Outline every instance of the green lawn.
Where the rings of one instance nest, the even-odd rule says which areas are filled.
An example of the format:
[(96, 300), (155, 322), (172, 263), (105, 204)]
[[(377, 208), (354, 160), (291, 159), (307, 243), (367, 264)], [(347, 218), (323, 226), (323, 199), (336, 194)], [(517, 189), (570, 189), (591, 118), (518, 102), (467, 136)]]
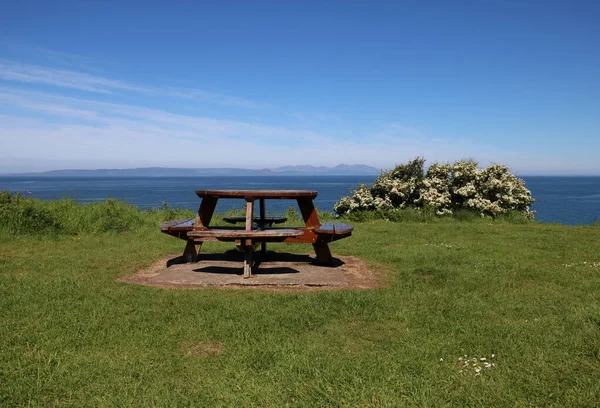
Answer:
[[(182, 241), (159, 233), (157, 227), (140, 227), (132, 231), (41, 237), (17, 236), (0, 240), (0, 406), (353, 406), (597, 406), (600, 400), (600, 228), (484, 221), (423, 223), (374, 221), (356, 224), (354, 236), (331, 245), (333, 254), (356, 255), (387, 274), (388, 287), (374, 290), (294, 293), (247, 290), (169, 290), (125, 284), (116, 280), (184, 247)], [(204, 251), (221, 252), (230, 245), (206, 243)], [(292, 251), (309, 251), (310, 245), (270, 246)]]

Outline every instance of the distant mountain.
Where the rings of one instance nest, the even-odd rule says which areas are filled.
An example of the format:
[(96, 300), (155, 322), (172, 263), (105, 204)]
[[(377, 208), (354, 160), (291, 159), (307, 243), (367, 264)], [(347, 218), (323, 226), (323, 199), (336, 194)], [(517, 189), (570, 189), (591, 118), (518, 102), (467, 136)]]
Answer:
[(107, 169), (85, 170), (72, 169), (66, 170), (58, 170), (35, 173), (3, 174), (3, 176), (25, 177), (29, 176), (42, 177), (187, 177), (210, 176), (256, 176), (265, 175), (272, 176), (315, 175), (379, 175), (380, 169), (364, 165), (351, 165), (342, 164), (333, 167), (302, 165), (298, 166), (286, 166), (263, 170), (234, 168), (168, 168), (158, 167), (123, 169)]
[(287, 166), (270, 169), (274, 174), (294, 174), (317, 175), (379, 175), (380, 169), (364, 165), (352, 165), (340, 164), (334, 167), (317, 166), (317, 167), (308, 165), (300, 166)]

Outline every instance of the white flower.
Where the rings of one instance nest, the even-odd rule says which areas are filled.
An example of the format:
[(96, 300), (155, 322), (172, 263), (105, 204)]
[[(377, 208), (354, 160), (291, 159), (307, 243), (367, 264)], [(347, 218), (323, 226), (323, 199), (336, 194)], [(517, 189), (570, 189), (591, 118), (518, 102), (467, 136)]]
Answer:
[(476, 161), (468, 160), (458, 161), (451, 165), (435, 163), (430, 166), (423, 178), (422, 173), (424, 159), (418, 158), (407, 164), (398, 166), (392, 170), (381, 173), (370, 189), (364, 183), (352, 192), (352, 197), (344, 197), (333, 206), (337, 214), (347, 214), (354, 211), (384, 209), (421, 208), (428, 207), (434, 209), (438, 216), (453, 214), (454, 210), (462, 208), (475, 210), (483, 217), (493, 217), (508, 211), (518, 211), (528, 218), (534, 218), (534, 212), (529, 209), (534, 200), (523, 181), (510, 172), (506, 166), (496, 164), (480, 170)]
[[(458, 360), (462, 366), (462, 369), (458, 372), (466, 374), (471, 374), (475, 376), (478, 376), (482, 374), (486, 371), (492, 369), (496, 364), (488, 362), (486, 357), (469, 357), (465, 354), (464, 357), (459, 357)], [(492, 359), (496, 355), (492, 354)]]

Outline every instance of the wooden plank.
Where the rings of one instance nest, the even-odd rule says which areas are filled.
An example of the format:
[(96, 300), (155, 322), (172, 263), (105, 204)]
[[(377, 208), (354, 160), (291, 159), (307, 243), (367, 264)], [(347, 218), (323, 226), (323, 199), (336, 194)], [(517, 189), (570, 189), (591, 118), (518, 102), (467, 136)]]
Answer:
[(246, 215), (245, 230), (247, 231), (251, 231), (252, 229), (253, 208), (253, 201), (251, 200), (247, 200), (246, 205)]
[(261, 226), (264, 226), (265, 224), (265, 200), (264, 198), (260, 198), (259, 201), (259, 221)]
[(275, 229), (255, 230), (250, 230), (250, 231), (235, 229), (220, 229), (198, 230), (194, 230), (187, 233), (188, 237), (193, 238), (222, 238), (236, 240), (234, 239), (255, 238), (259, 239), (264, 238), (298, 237), (304, 234), (303, 229), (299, 229), (273, 228)]
[(180, 231), (189, 230), (193, 229), (194, 219), (189, 219), (191, 220), (187, 220), (182, 223), (175, 225), (170, 228), (170, 231)]
[(227, 241), (231, 241), (233, 240), (222, 239), (215, 237), (190, 237), (186, 235), (184, 239), (188, 241), (192, 241), (199, 244), (203, 242), (212, 242)]
[[(265, 198), (260, 198), (259, 201), (260, 205), (259, 220), (259, 228), (264, 228), (266, 224), (265, 223)], [(263, 241), (261, 247), (261, 255), (263, 256), (263, 260), (266, 255), (267, 247), (267, 243)], [(272, 223), (268, 225), (272, 227)]]
[(244, 278), (246, 279), (251, 277), (252, 257), (252, 252), (253, 252), (251, 248), (246, 248), (245, 252), (244, 261)]
[(192, 218), (188, 220), (177, 220), (167, 221), (160, 224), (161, 232), (165, 233), (177, 238), (187, 240), (187, 232), (192, 230), (194, 221)]
[(198, 214), (194, 222), (194, 229), (206, 229), (208, 228), (218, 200), (218, 198), (214, 197), (206, 197), (202, 199)]
[(315, 208), (312, 199), (307, 197), (298, 197), (297, 200), (303, 219), (307, 228), (316, 228), (320, 226), (320, 222)]
[(313, 247), (315, 251), (316, 256), (318, 264), (328, 265), (332, 264), (332, 256), (329, 248), (327, 242), (316, 241), (318, 242), (313, 243)]
[(311, 229), (303, 228), (297, 228), (302, 231), (305, 232), (301, 235), (296, 237), (287, 237), (281, 242), (288, 243), (311, 243), (316, 242), (316, 241), (319, 237), (320, 236), (316, 234), (312, 228)]
[(183, 255), (184, 261), (188, 263), (193, 262), (197, 262), (198, 258), (198, 254), (201, 248), (202, 242), (196, 243), (193, 241), (188, 241), (184, 250)]
[(196, 190), (197, 195), (202, 198), (210, 197), (217, 198), (247, 198), (258, 199), (262, 198), (279, 199), (294, 199), (300, 197), (305, 197), (313, 199), (317, 197), (318, 193), (317, 191), (307, 190)]
[(354, 228), (353, 224), (341, 223), (323, 223), (318, 227), (313, 230), (318, 234), (344, 235), (352, 232)]
[(160, 224), (159, 227), (162, 231), (166, 231), (170, 230), (175, 227), (186, 223), (188, 222), (193, 223), (193, 219), (189, 220), (176, 220), (166, 221)]
[[(264, 217), (264, 221), (259, 217), (253, 217), (253, 222), (258, 223), (262, 223), (263, 225), (267, 225), (278, 224), (286, 222), (288, 218), (282, 217)], [(237, 217), (224, 217), (223, 220), (228, 223), (233, 224), (245, 222), (246, 218), (241, 216)]]
[(330, 233), (325, 233), (321, 234), (317, 233), (315, 229), (309, 228), (297, 228), (304, 231), (303, 235), (296, 237), (287, 237), (281, 242), (288, 243), (312, 243), (317, 242), (317, 240), (324, 242), (331, 242), (339, 240), (348, 237), (353, 233), (350, 231), (343, 234), (338, 233), (334, 234)]
[(242, 252), (245, 252), (246, 248), (252, 248), (252, 250), (255, 250), (259, 244), (255, 243), (252, 239), (236, 239), (235, 242), (236, 248)]

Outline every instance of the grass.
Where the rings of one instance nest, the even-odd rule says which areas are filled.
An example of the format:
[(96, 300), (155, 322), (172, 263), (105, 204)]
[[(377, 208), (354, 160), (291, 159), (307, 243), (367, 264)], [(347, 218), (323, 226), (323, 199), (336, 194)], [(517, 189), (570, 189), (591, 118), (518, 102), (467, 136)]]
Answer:
[[(156, 224), (166, 217), (187, 214), (169, 208), (147, 212), (78, 206), (59, 201), (45, 216), (58, 222), (55, 230), (11, 232), (4, 225), (0, 245), (0, 406), (451, 406), (597, 406), (600, 394), (600, 228), (484, 220), (438, 220), (433, 222), (368, 220), (356, 223), (353, 237), (332, 244), (333, 254), (355, 255), (386, 272), (389, 287), (362, 291), (282, 293), (247, 290), (170, 290), (126, 284), (116, 281), (166, 255), (183, 251), (183, 242), (158, 232)], [(270, 248), (307, 252), (311, 246), (274, 244)], [(208, 243), (203, 250), (216, 253), (231, 247), (227, 244)], [(488, 360), (464, 368), (464, 357)], [(122, 221), (106, 224), (106, 218)]]

